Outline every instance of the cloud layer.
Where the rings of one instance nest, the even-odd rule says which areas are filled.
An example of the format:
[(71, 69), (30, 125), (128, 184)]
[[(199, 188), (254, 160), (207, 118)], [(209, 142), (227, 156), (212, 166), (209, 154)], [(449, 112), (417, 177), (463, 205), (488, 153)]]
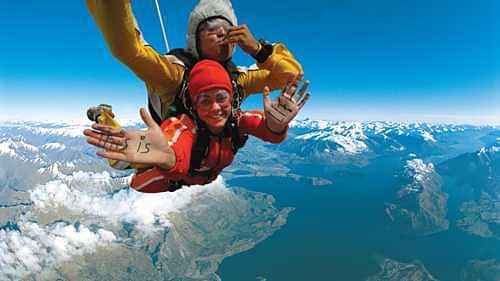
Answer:
[(17, 280), (31, 274), (41, 273), (44, 268), (53, 266), (55, 264), (69, 259), (74, 255), (80, 255), (93, 252), (100, 245), (107, 245), (117, 238), (112, 232), (102, 229), (96, 231), (92, 231), (88, 228), (82, 225), (74, 225), (63, 222), (59, 222), (46, 226), (42, 226), (33, 222), (26, 221), (19, 224), (19, 230), (0, 230), (0, 280)]
[[(210, 185), (185, 188), (172, 193), (147, 194), (137, 192), (125, 187), (127, 178), (112, 178), (108, 172), (98, 173), (77, 172), (70, 175), (58, 174), (58, 179), (35, 187), (31, 192), (32, 208), (18, 220), (17, 229), (6, 227), (0, 230), (0, 280), (19, 280), (32, 274), (39, 276), (47, 269), (52, 269), (62, 262), (69, 260), (74, 256), (92, 253), (99, 247), (107, 247), (120, 240), (118, 234), (111, 231), (124, 222), (131, 223), (140, 230), (139, 233), (146, 236), (157, 230), (172, 226), (168, 218), (170, 213), (181, 212), (197, 195), (216, 196), (229, 191), (221, 177)], [(38, 222), (39, 215), (50, 218), (51, 223), (44, 225)], [(79, 218), (77, 222), (68, 222), (68, 217)]]
[(133, 223), (142, 230), (146, 232), (152, 231), (157, 227), (167, 227), (171, 224), (168, 220), (168, 213), (178, 212), (192, 201), (193, 196), (204, 192), (217, 190), (221, 191), (226, 188), (221, 177), (208, 186), (194, 186), (177, 191), (153, 194), (140, 193), (128, 188), (113, 194), (102, 192), (102, 188), (110, 184), (113, 180), (107, 172), (99, 173), (91, 173), (77, 172), (72, 176), (49, 182), (44, 185), (37, 186), (31, 193), (31, 199), (34, 204), (34, 208), (44, 211), (59, 207), (63, 207), (73, 212), (99, 218), (108, 222), (115, 224), (123, 222)]

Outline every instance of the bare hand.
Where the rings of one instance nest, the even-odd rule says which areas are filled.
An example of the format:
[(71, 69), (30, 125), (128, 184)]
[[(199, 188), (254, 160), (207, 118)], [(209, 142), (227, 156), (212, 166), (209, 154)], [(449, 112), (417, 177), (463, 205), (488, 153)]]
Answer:
[(278, 100), (271, 101), (269, 97), (270, 89), (266, 86), (263, 91), (264, 101), (264, 109), (267, 125), (270, 130), (276, 133), (283, 132), (291, 121), (298, 113), (310, 97), (310, 93), (306, 92), (309, 85), (309, 81), (305, 80), (299, 90), (297, 87), (297, 83), (301, 78), (299, 77), (289, 82), (282, 91), (281, 95), (276, 99)]
[(116, 129), (109, 126), (96, 123), (92, 125), (92, 130), (88, 129), (84, 130), (84, 134), (87, 138), (87, 142), (94, 146), (105, 149), (105, 150), (97, 152), (97, 155), (105, 158), (130, 162), (154, 165), (171, 166), (175, 163), (175, 157), (161, 129), (148, 112), (144, 108), (140, 108), (140, 114), (142, 119), (148, 127), (146, 131), (129, 131), (122, 129)]
[(251, 55), (255, 56), (259, 50), (260, 44), (254, 37), (246, 25), (236, 26), (231, 28), (228, 32), (225, 39), (219, 44), (238, 44), (243, 51)]

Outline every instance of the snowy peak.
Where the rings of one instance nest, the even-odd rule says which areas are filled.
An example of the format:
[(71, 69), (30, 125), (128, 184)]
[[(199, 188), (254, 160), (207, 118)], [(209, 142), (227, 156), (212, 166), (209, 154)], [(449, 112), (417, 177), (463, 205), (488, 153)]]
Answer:
[(86, 123), (74, 123), (72, 124), (66, 123), (38, 122), (27, 121), (29, 122), (0, 122), (0, 128), (5, 131), (12, 130), (16, 130), (29, 132), (34, 135), (40, 135), (61, 136), (74, 138), (82, 136), (82, 131), (90, 126), (90, 122)]
[(492, 154), (500, 152), (500, 137), (498, 138), (496, 138), (496, 142), (490, 146), (486, 147), (483, 147), (479, 150), (478, 155), (478, 156), (482, 154)]
[(494, 161), (500, 158), (500, 138), (497, 138), (495, 143), (491, 145), (486, 147), (482, 147), (476, 154), (480, 161), (485, 164), (488, 165)]
[(401, 151), (405, 150), (405, 142), (409, 142), (412, 146), (418, 143), (432, 145), (438, 142), (437, 138), (442, 134), (465, 131), (466, 127), (454, 125), (435, 125), (424, 123), (410, 123), (388, 122), (377, 121), (371, 122), (336, 122), (306, 119), (292, 122), (291, 128), (297, 132), (294, 139), (303, 141), (305, 140), (336, 143), (337, 151), (352, 154), (356, 154), (377, 149), (372, 146), (384, 146), (393, 151)]
[(436, 175), (434, 164), (430, 163), (426, 164), (422, 159), (414, 158), (416, 159), (407, 160), (404, 168), (404, 172), (406, 176), (412, 181), (396, 193), (398, 198), (402, 198), (408, 196), (408, 195), (422, 192), (423, 189), (431, 184), (433, 176)]
[(67, 148), (66, 147), (63, 143), (56, 142), (52, 142), (54, 143), (48, 143), (43, 145), (42, 148), (46, 150), (61, 151)]
[(36, 163), (43, 162), (39, 149), (33, 145), (25, 142), (24, 138), (20, 137), (14, 138), (4, 138), (0, 139), (0, 155), (4, 155), (9, 157), (23, 161), (30, 161)]
[(422, 159), (413, 159), (411, 160), (407, 160), (406, 164), (405, 169), (406, 174), (411, 177), (417, 182), (421, 182), (423, 178), (424, 177), (429, 174), (435, 172), (433, 163), (425, 164)]

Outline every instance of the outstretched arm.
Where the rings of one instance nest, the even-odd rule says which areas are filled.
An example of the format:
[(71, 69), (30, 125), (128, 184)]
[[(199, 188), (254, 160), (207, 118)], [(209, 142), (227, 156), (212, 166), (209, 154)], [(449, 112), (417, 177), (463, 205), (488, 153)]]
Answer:
[(184, 70), (182, 66), (173, 63), (159, 54), (150, 46), (143, 39), (132, 11), (130, 0), (87, 0), (87, 5), (90, 12), (102, 33), (107, 44), (112, 54), (123, 63), (129, 67), (139, 78), (155, 88), (163, 88), (168, 87), (176, 89), (182, 80)]

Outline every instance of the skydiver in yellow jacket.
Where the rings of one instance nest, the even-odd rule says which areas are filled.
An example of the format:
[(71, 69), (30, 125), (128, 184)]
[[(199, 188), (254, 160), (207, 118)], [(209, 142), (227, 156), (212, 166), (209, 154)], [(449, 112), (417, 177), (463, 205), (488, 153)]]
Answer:
[[(246, 95), (262, 92), (265, 86), (269, 86), (271, 90), (281, 88), (292, 78), (303, 72), (301, 66), (283, 44), (275, 44), (271, 46), (256, 41), (248, 28), (244, 25), (239, 26), (230, 2), (226, 0), (201, 0), (191, 13), (189, 18), (186, 50), (197, 59), (214, 59), (224, 63), (230, 60), (236, 43), (246, 53), (256, 58), (258, 69), (242, 70), (237, 82), (243, 89)], [(150, 97), (154, 103), (164, 105), (155, 108), (161, 116), (179, 91), (185, 70), (183, 62), (171, 55), (161, 55), (143, 39), (139, 28), (132, 12), (130, 0), (87, 0), (89, 10), (102, 33), (107, 44), (113, 55), (132, 70), (139, 78), (145, 82)], [(229, 28), (223, 25), (227, 22)]]
[[(287, 82), (303, 73), (302, 67), (284, 45), (280, 43), (270, 45), (264, 41), (257, 41), (246, 25), (237, 25), (237, 19), (231, 4), (230, 0), (201, 0), (190, 14), (188, 25), (186, 54), (193, 58), (195, 62), (202, 59), (213, 59), (218, 61), (228, 69), (236, 44), (246, 53), (255, 58), (257, 67), (252, 69), (237, 68), (238, 75), (235, 81), (242, 92), (242, 99), (251, 94), (263, 92), (265, 85), (272, 90), (284, 87)], [(131, 69), (146, 84), (151, 114), (162, 120), (169, 116), (169, 106), (173, 103), (183, 84), (184, 72), (190, 68), (184, 62), (174, 55), (163, 55), (159, 53), (144, 40), (132, 11), (130, 0), (87, 0), (88, 9), (98, 26), (113, 56)]]

